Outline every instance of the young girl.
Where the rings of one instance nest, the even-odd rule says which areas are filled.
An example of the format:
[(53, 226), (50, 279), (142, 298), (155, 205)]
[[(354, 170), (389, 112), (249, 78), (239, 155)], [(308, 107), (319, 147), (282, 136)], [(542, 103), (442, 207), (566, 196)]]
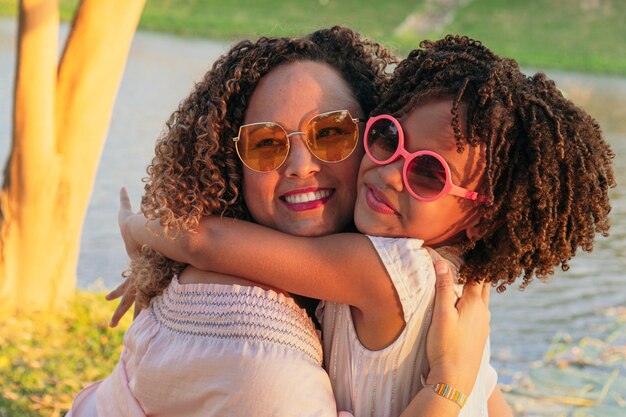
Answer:
[[(501, 291), (523, 275), (522, 289), (536, 276), (544, 280), (558, 264), (565, 270), (578, 248), (591, 251), (596, 233), (608, 234), (608, 189), (615, 185), (611, 164), (613, 154), (594, 119), (563, 97), (553, 82), (541, 74), (526, 78), (513, 60), (498, 57), (475, 40), (451, 35), (440, 41), (425, 42), (397, 67), (379, 106), (365, 128), (364, 142), (367, 154), (360, 166), (355, 213), (356, 227), (366, 235), (342, 234), (311, 238), (291, 236), (257, 225), (227, 218), (206, 218), (197, 232), (173, 242), (146, 231), (143, 216), (128, 217), (129, 237), (197, 268), (231, 274), (290, 292), (327, 300), (323, 313), (324, 357), (339, 409), (349, 410), (358, 416), (398, 415), (425, 383), (462, 406), (471, 391), (461, 415), (486, 415), (485, 398), (489, 396), (489, 384), (454, 385), (429, 372), (424, 350), (434, 293), (432, 259), (439, 256), (426, 247), (434, 248), (460, 270), (461, 282), (485, 277)], [(289, 143), (288, 136), (259, 123), (241, 126), (236, 141), (239, 157), (250, 170), (268, 172), (279, 167), (280, 158), (270, 159)], [(313, 192), (282, 196), (284, 204), (304, 206), (317, 196)], [(324, 147), (312, 138), (305, 136), (307, 147)], [(490, 376), (479, 373), (479, 381)]]

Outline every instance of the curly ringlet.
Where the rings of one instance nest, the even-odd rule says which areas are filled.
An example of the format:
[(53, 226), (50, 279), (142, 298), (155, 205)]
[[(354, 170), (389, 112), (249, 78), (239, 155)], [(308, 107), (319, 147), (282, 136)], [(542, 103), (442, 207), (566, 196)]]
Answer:
[[(461, 270), (462, 279), (484, 279), (498, 286), (499, 293), (523, 275), (522, 290), (532, 281), (534, 276), (544, 280), (554, 273), (554, 267), (560, 265), (564, 271), (579, 247), (591, 252), (596, 233), (608, 236), (610, 208), (608, 190), (616, 185), (611, 163), (615, 155), (604, 139), (599, 125), (591, 116), (564, 97), (553, 81), (540, 72), (530, 77), (524, 75), (514, 60), (499, 57), (477, 41), (461, 36), (449, 36), (437, 41), (424, 41), (396, 69), (374, 114), (389, 113), (400, 117), (408, 113), (417, 105), (438, 98), (452, 98), (452, 126), (459, 151), (467, 144), (474, 146), (484, 143), (486, 150), (486, 165), (479, 191), (490, 200), (477, 208), (480, 217), (479, 238), (462, 242), (465, 262)], [(467, 130), (462, 132), (458, 109), (461, 102), (468, 103)]]
[[(241, 193), (242, 168), (232, 140), (243, 120), (251, 95), (262, 78), (278, 66), (298, 61), (312, 61), (325, 63), (337, 70), (347, 82), (366, 116), (378, 102), (380, 88), (387, 74), (384, 69), (396, 60), (390, 51), (345, 27), (337, 27), (319, 30), (301, 38), (263, 37), (254, 42), (246, 40), (238, 43), (227, 53), (219, 58), (167, 121), (164, 131), (156, 143), (155, 155), (147, 170), (148, 174), (141, 209), (148, 219), (159, 219), (167, 236), (175, 236), (177, 232), (197, 229), (201, 217), (214, 214), (244, 219), (251, 219)], [(181, 272), (185, 265), (175, 262), (144, 246), (140, 255), (134, 258), (126, 274), (137, 287), (137, 302), (143, 306), (166, 288), (174, 275)]]

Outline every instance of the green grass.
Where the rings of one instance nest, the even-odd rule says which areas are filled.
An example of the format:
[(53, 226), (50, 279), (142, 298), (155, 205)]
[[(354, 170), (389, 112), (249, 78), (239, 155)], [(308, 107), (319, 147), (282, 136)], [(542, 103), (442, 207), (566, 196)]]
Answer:
[[(523, 1), (493, 0), (475, 0), (459, 11), (457, 18), (446, 30), (455, 33), (465, 33), (480, 40), (500, 54), (513, 57), (523, 65), (538, 68), (557, 68), (587, 72), (618, 74), (626, 75), (626, 0), (527, 0)], [(592, 8), (584, 9), (585, 4)]]
[[(393, 31), (415, 7), (419, 5), (425, 0), (395, 0), (386, 2), (383, 7), (375, 0), (269, 0), (261, 2), (256, 0), (147, 0), (139, 26), (144, 29), (178, 34), (185, 36), (198, 36), (231, 41), (239, 39), (265, 35), (269, 36), (300, 35), (319, 28), (339, 24), (348, 26), (377, 39), (388, 39)], [(78, 4), (78, 0), (61, 0), (61, 17), (66, 20), (71, 19), (73, 9)], [(16, 0), (0, 0), (0, 15), (14, 16), (17, 9)]]
[(377, 1), (347, 0), (304, 0), (296, 1), (272, 0), (261, 2), (254, 0), (234, 0), (230, 1), (212, 0), (207, 1), (189, 0), (148, 0), (140, 25), (145, 28), (189, 35), (197, 35), (222, 39), (233, 39), (263, 35), (293, 35), (302, 34), (318, 28), (339, 24), (346, 25), (378, 39), (389, 34), (420, 1), (410, 0), (397, 0), (386, 2), (383, 11)]
[[(626, 1), (620, 0), (472, 0), (457, 10), (453, 21), (436, 33), (394, 35), (394, 31), (409, 15), (422, 7), (426, 0), (391, 0), (382, 3), (376, 0), (270, 0), (263, 2), (252, 0), (148, 0), (139, 25), (143, 29), (173, 33), (185, 36), (198, 36), (231, 41), (236, 39), (269, 35), (273, 36), (302, 34), (317, 28), (338, 24), (346, 25), (395, 49), (402, 55), (417, 46), (419, 39), (440, 37), (448, 33), (465, 34), (482, 41), (497, 53), (515, 58), (524, 66), (539, 69), (556, 68), (584, 72), (626, 75)], [(16, 0), (0, 0), (0, 15), (14, 16), (17, 9)], [(70, 19), (78, 0), (61, 0), (61, 17), (66, 20)]]
[(25, 315), (3, 320), (0, 325), (0, 417), (49, 417), (62, 416), (68, 410), (75, 395), (84, 387), (110, 374), (121, 353), (123, 334), (130, 324), (132, 315), (128, 314), (118, 328), (112, 329), (106, 327), (116, 304), (104, 301), (104, 295), (79, 291), (74, 302), (68, 312), (54, 316), (38, 314)]

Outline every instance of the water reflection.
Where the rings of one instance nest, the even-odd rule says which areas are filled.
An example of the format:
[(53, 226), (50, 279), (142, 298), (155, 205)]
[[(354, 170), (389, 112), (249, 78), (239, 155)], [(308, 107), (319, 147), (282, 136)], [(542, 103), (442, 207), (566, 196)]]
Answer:
[(626, 102), (626, 79), (619, 77), (606, 77), (589, 75), (571, 74), (556, 72), (550, 72), (550, 76), (556, 80), (559, 87), (569, 99), (585, 109), (591, 114), (598, 119), (605, 132), (609, 132), (623, 136), (626, 132), (626, 114), (624, 106)]

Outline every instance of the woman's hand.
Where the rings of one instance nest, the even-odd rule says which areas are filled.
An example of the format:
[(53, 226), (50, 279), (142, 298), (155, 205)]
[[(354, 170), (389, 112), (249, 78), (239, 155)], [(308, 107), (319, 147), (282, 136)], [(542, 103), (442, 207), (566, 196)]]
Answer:
[[(454, 279), (446, 261), (439, 261), (434, 265), (437, 276), (436, 285), (436, 295), (433, 315), (427, 338), (427, 356), (431, 367), (426, 381), (427, 385), (445, 383), (469, 395), (476, 381), (489, 331), (490, 314), (488, 309), (490, 284), (477, 283), (469, 283), (465, 285), (462, 297), (457, 301), (454, 289)], [(458, 417), (460, 410), (459, 406), (453, 402), (436, 394), (432, 388), (424, 387), (417, 394), (400, 417)]]
[(490, 313), (488, 308), (489, 300), (490, 285), (483, 283), (468, 282), (464, 288), (462, 297), (456, 303), (456, 296), (454, 292), (454, 280), (446, 261), (439, 261), (434, 265), (437, 274), (435, 303), (432, 321), (427, 338), (427, 356), (431, 367), (426, 384), (446, 383), (469, 395), (473, 387), (479, 370), (486, 341), (489, 334)]

